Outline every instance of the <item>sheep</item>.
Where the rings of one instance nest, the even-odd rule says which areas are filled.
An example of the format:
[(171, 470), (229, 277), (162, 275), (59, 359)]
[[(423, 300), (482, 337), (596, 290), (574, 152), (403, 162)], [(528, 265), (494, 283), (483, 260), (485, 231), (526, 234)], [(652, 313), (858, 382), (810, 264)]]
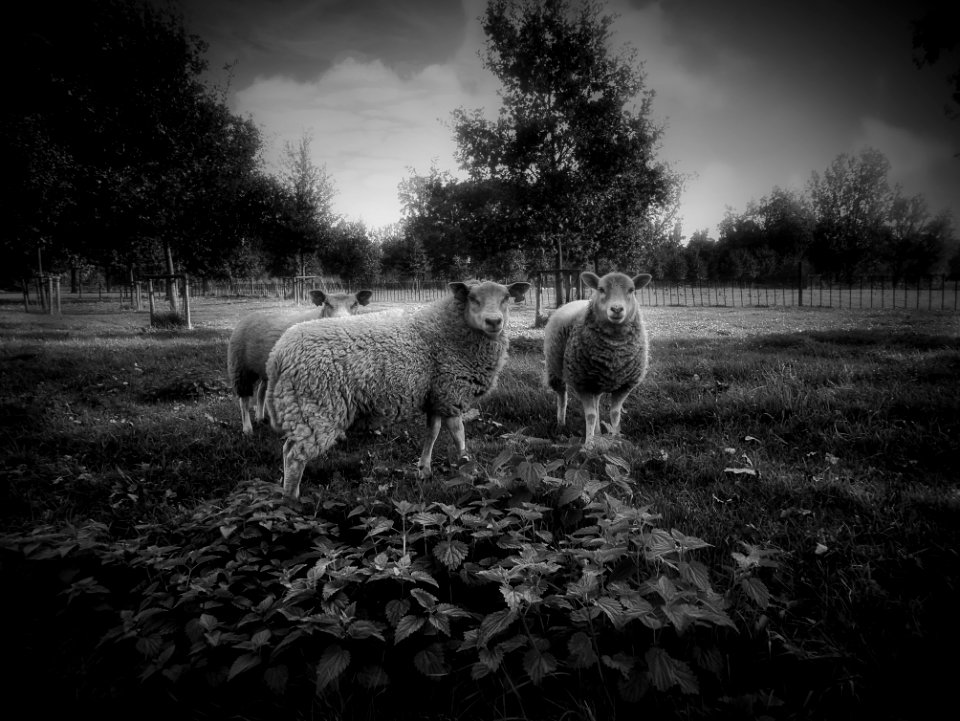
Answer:
[(283, 493), (286, 498), (298, 499), (302, 475), (306, 464), (328, 450), (352, 425), (375, 426), (423, 412), (427, 418), (427, 430), (418, 466), (418, 477), (430, 478), (433, 447), (443, 424), (456, 444), (461, 460), (468, 459), (462, 415), (494, 388), (507, 356), (509, 341), (505, 331), (509, 316), (508, 300), (521, 300), (531, 284), (519, 281), (506, 286), (491, 281), (449, 282), (451, 294), (408, 315), (398, 317), (304, 322), (285, 331), (270, 354), (267, 365), (267, 409), (273, 428), (283, 434)]
[(309, 320), (350, 316), (356, 313), (361, 305), (367, 306), (373, 291), (365, 290), (354, 293), (342, 293), (328, 294), (320, 290), (311, 290), (310, 295), (317, 308), (303, 313), (289, 314), (276, 310), (262, 311), (249, 314), (240, 320), (230, 338), (228, 348), (228, 377), (239, 402), (243, 433), (250, 435), (253, 431), (249, 407), (256, 395), (256, 421), (263, 422), (265, 414), (264, 409), (266, 389), (266, 363), (270, 350), (286, 329), (297, 323)]
[(590, 272), (583, 272), (580, 277), (584, 283), (594, 291), (590, 300), (578, 300), (564, 304), (551, 315), (544, 329), (545, 384), (557, 394), (557, 425), (562, 428), (565, 424), (568, 385), (582, 402), (585, 419), (584, 445), (589, 447), (595, 434), (599, 434), (599, 401), (602, 394), (610, 393), (610, 430), (613, 435), (619, 435), (622, 407), (627, 396), (645, 377), (649, 361), (647, 334), (635, 292), (648, 284), (651, 278), (650, 274), (640, 274), (633, 277), (617, 272), (608, 273), (601, 278)]

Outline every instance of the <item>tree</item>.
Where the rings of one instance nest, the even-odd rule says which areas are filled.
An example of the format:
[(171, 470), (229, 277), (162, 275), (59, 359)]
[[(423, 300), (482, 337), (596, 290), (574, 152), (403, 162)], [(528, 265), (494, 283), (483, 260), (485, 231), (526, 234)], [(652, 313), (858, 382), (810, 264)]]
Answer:
[(381, 248), (371, 238), (366, 228), (362, 222), (341, 221), (331, 228), (329, 240), (320, 258), (326, 272), (337, 274), (348, 283), (356, 287), (361, 283), (370, 283), (378, 279), (380, 274)]
[(310, 149), (312, 137), (305, 133), (295, 145), (287, 141), (284, 146), (279, 177), (281, 184), (286, 189), (288, 228), (283, 245), (274, 249), (276, 255), (289, 257), (295, 262), (294, 273), (301, 275), (306, 274), (308, 260), (323, 254), (336, 218), (332, 210), (332, 201), (336, 191), (333, 181), (323, 166), (315, 166)]
[(188, 270), (205, 271), (221, 262), (226, 246), (238, 240), (231, 221), (258, 172), (260, 137), (253, 123), (229, 113), (223, 94), (211, 89), (200, 79), (206, 66), (204, 42), (186, 32), (179, 14), (139, 0), (54, 0), (53, 4), (28, 4), (10, 18), (10, 42), (4, 44), (8, 67), (17, 67), (0, 119), (0, 128), (5, 158), (3, 200), (8, 229), (4, 241), (16, 262), (12, 273), (24, 273), (39, 248), (56, 269), (66, 264), (88, 261), (132, 272), (137, 265), (172, 264), (175, 253)]
[(813, 241), (811, 247), (811, 260), (820, 272), (837, 271), (849, 278), (858, 273), (870, 270), (875, 266), (884, 237), (884, 227), (894, 199), (894, 193), (888, 182), (889, 162), (877, 149), (869, 148), (856, 155), (840, 154), (822, 175), (814, 171), (808, 186), (816, 219)]
[(598, 3), (587, 0), (575, 13), (567, 0), (490, 0), (481, 21), (488, 40), (484, 65), (501, 80), (501, 107), (496, 121), (489, 121), (478, 111), (456, 110), (453, 114), (458, 161), (474, 184), (486, 184), (485, 190), (496, 202), (484, 204), (488, 214), (496, 213), (501, 225), (515, 231), (521, 248), (532, 255), (549, 249), (559, 269), (567, 257), (581, 263), (591, 259), (619, 262), (653, 208), (667, 201), (672, 180), (665, 166), (654, 159), (662, 130), (649, 120), (653, 93), (645, 89), (644, 77), (633, 52), (614, 56), (608, 47), (613, 17), (602, 15)]

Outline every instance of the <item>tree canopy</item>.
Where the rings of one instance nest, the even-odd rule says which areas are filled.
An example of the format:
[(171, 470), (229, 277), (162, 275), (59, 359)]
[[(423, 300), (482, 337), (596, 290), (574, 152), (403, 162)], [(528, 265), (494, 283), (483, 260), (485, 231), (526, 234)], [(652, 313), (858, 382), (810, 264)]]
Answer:
[(461, 214), (474, 220), (468, 224), (478, 246), (493, 254), (517, 247), (532, 256), (552, 251), (556, 263), (591, 261), (615, 265), (631, 261), (643, 239), (645, 224), (653, 209), (667, 202), (675, 179), (655, 156), (662, 130), (649, 119), (653, 94), (644, 86), (644, 75), (633, 51), (614, 55), (610, 47), (612, 16), (602, 14), (599, 3), (586, 1), (574, 9), (567, 0), (491, 0), (480, 20), (488, 39), (484, 65), (500, 79), (502, 104), (496, 121), (485, 118), (480, 110), (457, 109), (452, 115), (458, 160), (469, 180), (457, 184)]

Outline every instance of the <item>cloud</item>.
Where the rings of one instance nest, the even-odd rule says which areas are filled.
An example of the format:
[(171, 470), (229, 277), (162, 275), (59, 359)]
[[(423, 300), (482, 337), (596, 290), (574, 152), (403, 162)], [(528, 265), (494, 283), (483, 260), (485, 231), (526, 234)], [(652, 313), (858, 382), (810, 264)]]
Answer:
[(859, 132), (854, 142), (854, 147), (859, 150), (865, 147), (873, 147), (883, 153), (891, 163), (891, 174), (894, 180), (904, 180), (926, 175), (937, 166), (951, 161), (952, 149), (949, 144), (940, 139), (929, 138), (904, 128), (895, 126), (877, 118), (866, 117), (861, 120)]
[(363, 218), (372, 227), (399, 220), (398, 182), (409, 175), (409, 167), (425, 172), (435, 157), (440, 165), (451, 164), (455, 147), (450, 130), (440, 122), (449, 118), (449, 110), (469, 100), (452, 65), (432, 65), (403, 77), (378, 59), (365, 62), (350, 57), (336, 64), (314, 82), (302, 82), (282, 77), (257, 77), (251, 85), (235, 95), (236, 109), (270, 130), (267, 155), (270, 166), (276, 167), (285, 141), (296, 143), (306, 131), (313, 136), (312, 148), (316, 165), (325, 165), (339, 191), (333, 202), (336, 210), (351, 219)]

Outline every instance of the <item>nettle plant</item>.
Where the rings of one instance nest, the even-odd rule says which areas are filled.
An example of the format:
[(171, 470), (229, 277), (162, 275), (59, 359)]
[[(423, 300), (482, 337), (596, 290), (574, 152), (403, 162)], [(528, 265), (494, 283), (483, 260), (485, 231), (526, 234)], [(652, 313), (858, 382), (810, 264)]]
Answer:
[[(74, 603), (120, 611), (100, 643), (98, 661), (115, 686), (123, 676), (142, 690), (151, 686), (181, 701), (220, 688), (235, 701), (266, 685), (278, 702), (316, 695), (342, 708), (442, 680), (474, 702), (515, 697), (522, 707), (534, 688), (546, 696), (574, 680), (581, 690), (591, 685), (608, 705), (638, 701), (651, 691), (697, 693), (706, 677), (723, 682), (725, 635), (738, 632), (730, 608), (747, 598), (755, 613), (771, 603), (771, 594), (758, 574), (777, 563), (760, 548), (736, 555), (735, 583), (723, 595), (713, 588), (708, 567), (695, 557), (706, 541), (657, 526), (659, 516), (648, 507), (634, 505), (626, 461), (608, 453), (579, 455), (578, 449), (544, 466), (513, 446), (485, 467), (470, 462), (448, 484), (456, 503), (371, 500), (353, 506), (319, 497), (308, 513), (281, 503), (277, 486), (254, 481), (236, 490), (224, 505), (200, 507), (175, 527), (146, 527), (138, 541), (76, 543), (68, 533), (34, 535), (15, 544), (29, 560), (91, 553), (97, 560), (73, 575), (65, 596)], [(109, 568), (125, 567), (122, 579), (133, 587), (111, 587)]]

